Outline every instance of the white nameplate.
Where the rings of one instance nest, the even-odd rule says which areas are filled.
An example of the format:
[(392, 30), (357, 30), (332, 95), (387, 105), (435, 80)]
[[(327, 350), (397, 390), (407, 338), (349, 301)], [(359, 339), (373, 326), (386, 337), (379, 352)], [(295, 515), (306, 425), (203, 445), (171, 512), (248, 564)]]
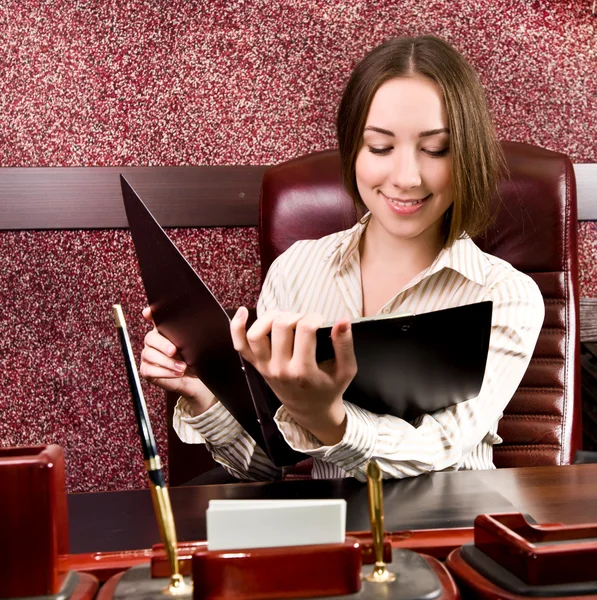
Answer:
[(223, 550), (247, 548), (258, 548), (335, 543), (345, 542), (346, 517), (346, 501), (342, 499), (326, 499), (324, 500), (210, 500), (206, 515), (208, 550)]

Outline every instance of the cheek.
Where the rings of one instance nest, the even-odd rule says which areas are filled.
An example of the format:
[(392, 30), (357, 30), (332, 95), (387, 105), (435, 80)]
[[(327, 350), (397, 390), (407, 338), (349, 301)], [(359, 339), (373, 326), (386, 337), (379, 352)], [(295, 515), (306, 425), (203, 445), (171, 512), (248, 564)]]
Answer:
[(365, 159), (361, 151), (357, 156), (355, 163), (355, 175), (357, 186), (358, 191), (362, 199), (365, 190), (367, 174), (368, 174), (368, 169), (366, 168)]
[(373, 156), (369, 151), (361, 151), (358, 155), (355, 164), (355, 174), (358, 188), (362, 194), (362, 190), (361, 188), (374, 186), (378, 177), (377, 171), (379, 170), (374, 160), (372, 160)]
[(427, 180), (430, 186), (437, 193), (448, 193), (450, 189), (452, 179), (451, 170), (451, 165), (449, 161), (445, 161), (445, 163), (440, 165), (435, 165), (434, 169), (429, 172), (429, 176)]

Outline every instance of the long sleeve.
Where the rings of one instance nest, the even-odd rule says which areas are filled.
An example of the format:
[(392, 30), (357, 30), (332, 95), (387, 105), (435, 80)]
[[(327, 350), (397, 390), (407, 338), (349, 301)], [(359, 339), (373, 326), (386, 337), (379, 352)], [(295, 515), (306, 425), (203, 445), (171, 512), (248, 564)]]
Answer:
[(347, 424), (345, 435), (338, 444), (330, 447), (321, 445), (310, 433), (298, 425), (281, 406), (275, 420), (288, 443), (294, 448), (314, 457), (322, 473), (344, 472), (361, 480), (366, 479), (365, 468), (368, 460), (375, 457), (386, 477), (401, 478), (437, 470), (467, 468), (489, 468), (492, 463), (492, 445), (501, 441), (497, 433), (497, 424), (505, 408), (518, 386), (528, 366), (544, 317), (544, 304), (537, 286), (526, 276), (516, 273), (487, 290), (484, 299), (493, 301), (493, 318), (486, 372), (479, 397), (420, 418), (412, 423), (387, 415), (376, 415), (345, 401)]
[(219, 402), (202, 414), (197, 416), (191, 415), (187, 401), (181, 397), (176, 405), (173, 417), (173, 427), (180, 439), (186, 443), (205, 443), (214, 460), (223, 466), (233, 476), (243, 480), (273, 480), (281, 478), (283, 471), (273, 465), (267, 456), (224, 406)]

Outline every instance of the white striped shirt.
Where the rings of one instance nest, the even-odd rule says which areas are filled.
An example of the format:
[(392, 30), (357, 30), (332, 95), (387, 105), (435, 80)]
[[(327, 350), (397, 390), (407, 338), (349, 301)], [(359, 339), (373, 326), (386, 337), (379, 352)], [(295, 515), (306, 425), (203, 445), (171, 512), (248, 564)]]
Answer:
[[(527, 369), (544, 317), (544, 303), (539, 289), (530, 277), (514, 269), (509, 263), (481, 251), (470, 238), (464, 237), (440, 252), (430, 267), (421, 272), (380, 309), (379, 314), (402, 313), (422, 313), (489, 300), (493, 302), (492, 328), (485, 376), (479, 396), (429, 415), (424, 415), (411, 423), (389, 415), (378, 415), (345, 401), (347, 424), (343, 439), (335, 446), (322, 446), (319, 440), (293, 420), (282, 405), (274, 418), (284, 437), (291, 447), (313, 457), (312, 477), (331, 478), (353, 476), (364, 481), (366, 464), (372, 458), (376, 459), (385, 477), (402, 478), (432, 471), (493, 468), (493, 445), (502, 441), (497, 434), (498, 422)], [(329, 322), (347, 314), (354, 318), (362, 317), (362, 298), (359, 241), (369, 219), (368, 214), (352, 228), (320, 239), (297, 242), (273, 263), (264, 282), (257, 309), (258, 316), (271, 309), (300, 313), (317, 312)], [(224, 407), (218, 403), (201, 415), (193, 417), (185, 400), (181, 398), (175, 410), (174, 426), (181, 440), (190, 443), (206, 443), (216, 461), (238, 478), (265, 480), (281, 478), (282, 470), (273, 466), (263, 452)]]

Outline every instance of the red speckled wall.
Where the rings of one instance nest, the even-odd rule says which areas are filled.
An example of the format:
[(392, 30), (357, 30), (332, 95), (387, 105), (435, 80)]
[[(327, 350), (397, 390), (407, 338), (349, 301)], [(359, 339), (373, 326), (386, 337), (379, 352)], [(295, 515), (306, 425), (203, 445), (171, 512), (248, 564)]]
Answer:
[[(107, 0), (9, 0), (0, 4), (0, 166), (268, 164), (334, 145), (335, 107), (352, 65), (369, 49), (391, 35), (434, 33), (453, 43), (476, 67), (485, 86), (501, 138), (528, 142), (570, 154), (574, 162), (597, 162), (597, 19), (591, 15), (591, 1), (451, 0), (358, 1), (298, 0), (290, 2), (256, 1)], [(139, 314), (144, 300), (128, 235), (121, 231), (65, 232), (4, 232), (0, 239), (0, 445), (58, 442), (66, 448), (70, 491), (144, 487), (143, 467), (110, 311), (112, 302), (122, 302), (138, 349), (145, 329)], [(255, 231), (248, 228), (174, 232), (175, 239), (208, 279), (225, 305), (255, 304), (258, 285), (258, 257)], [(582, 296), (597, 296), (597, 231), (592, 223), (582, 223), (580, 234)], [(148, 392), (147, 397), (161, 453), (165, 455), (162, 394)]]

